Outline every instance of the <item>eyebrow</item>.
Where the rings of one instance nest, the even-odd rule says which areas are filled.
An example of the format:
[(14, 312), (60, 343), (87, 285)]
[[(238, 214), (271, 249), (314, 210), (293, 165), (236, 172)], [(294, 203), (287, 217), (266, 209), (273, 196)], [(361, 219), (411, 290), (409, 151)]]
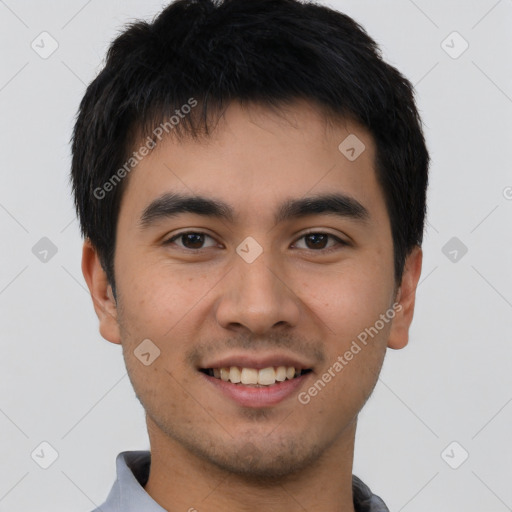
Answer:
[[(220, 200), (197, 195), (188, 195), (180, 193), (165, 193), (150, 203), (143, 211), (138, 224), (143, 228), (147, 228), (161, 220), (172, 218), (184, 213), (189, 213), (224, 220), (231, 223), (235, 222), (236, 217), (234, 209), (228, 204)], [(318, 195), (296, 199), (288, 199), (278, 207), (274, 219), (275, 224), (296, 218), (322, 214), (330, 214), (349, 219), (366, 222), (370, 217), (369, 212), (358, 200), (343, 194), (330, 194)]]

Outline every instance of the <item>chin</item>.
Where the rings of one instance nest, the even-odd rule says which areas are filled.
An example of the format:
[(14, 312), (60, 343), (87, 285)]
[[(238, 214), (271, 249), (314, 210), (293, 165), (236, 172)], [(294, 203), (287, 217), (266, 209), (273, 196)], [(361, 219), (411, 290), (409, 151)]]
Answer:
[(236, 475), (242, 479), (254, 482), (258, 482), (263, 485), (276, 484), (276, 480), (281, 480), (311, 467), (312, 463), (320, 457), (325, 448), (314, 445), (307, 446), (293, 438), (277, 439), (270, 443), (268, 437), (264, 435), (259, 438), (255, 438), (242, 444), (238, 443), (238, 447), (233, 446), (235, 441), (223, 449), (217, 447), (204, 450), (196, 446), (194, 451), (201, 459), (206, 460), (221, 470)]

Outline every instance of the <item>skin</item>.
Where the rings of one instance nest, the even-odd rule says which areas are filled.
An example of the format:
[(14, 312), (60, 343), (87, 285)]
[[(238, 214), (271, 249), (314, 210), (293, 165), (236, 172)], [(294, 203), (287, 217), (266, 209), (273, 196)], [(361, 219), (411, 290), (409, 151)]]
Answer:
[[(260, 106), (232, 103), (207, 141), (165, 139), (132, 171), (121, 202), (114, 263), (117, 294), (117, 305), (95, 250), (88, 240), (84, 243), (82, 267), (98, 315), (102, 337), (121, 346), (130, 380), (145, 410), (153, 461), (146, 490), (153, 499), (168, 511), (196, 509), (201, 512), (221, 510), (255, 511), (267, 508), (276, 512), (293, 510), (353, 512), (351, 478), (357, 416), (375, 386), (387, 348), (400, 349), (407, 344), (422, 260), (422, 250), (417, 246), (408, 256), (400, 288), (394, 282), (391, 228), (383, 196), (374, 171), (375, 146), (370, 134), (357, 124), (345, 121), (330, 125), (308, 103), (296, 102), (281, 115)], [(313, 371), (298, 391), (273, 407), (251, 409), (240, 406), (206, 383), (197, 368), (200, 362), (242, 351), (255, 355), (277, 351), (306, 359)], [(187, 213), (141, 229), (139, 219), (147, 205), (165, 191), (199, 194), (228, 202), (237, 214), (236, 224)], [(366, 222), (321, 213), (274, 224), (274, 212), (282, 200), (337, 191), (357, 199), (371, 214)], [(297, 394), (306, 390), (332, 366), (364, 329), (373, 325), (397, 301), (401, 311), (305, 406), (298, 401)], [(337, 148), (351, 132), (364, 142), (366, 150), (351, 163)], [(249, 235), (263, 247), (263, 253), (249, 265), (234, 250)], [(147, 367), (132, 352), (147, 337), (160, 348), (160, 356)], [(331, 253), (310, 243), (302, 236), (309, 230), (339, 237), (350, 245), (340, 245), (331, 238), (325, 248), (336, 247)], [(194, 254), (194, 246), (179, 238), (169, 246), (162, 242), (187, 231), (206, 233), (202, 253)]]

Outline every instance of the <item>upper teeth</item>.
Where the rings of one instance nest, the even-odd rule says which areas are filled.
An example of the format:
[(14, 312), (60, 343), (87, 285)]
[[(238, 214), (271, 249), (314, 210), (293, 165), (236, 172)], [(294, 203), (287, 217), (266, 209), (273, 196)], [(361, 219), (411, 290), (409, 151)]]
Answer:
[(214, 377), (222, 379), (224, 381), (229, 381), (236, 384), (237, 383), (257, 385), (273, 385), (276, 381), (281, 382), (287, 379), (293, 379), (296, 375), (300, 375), (301, 370), (296, 370), (295, 367), (287, 367), (283, 366), (275, 367), (269, 367), (261, 369), (247, 368), (233, 366), (213, 369), (213, 373)]

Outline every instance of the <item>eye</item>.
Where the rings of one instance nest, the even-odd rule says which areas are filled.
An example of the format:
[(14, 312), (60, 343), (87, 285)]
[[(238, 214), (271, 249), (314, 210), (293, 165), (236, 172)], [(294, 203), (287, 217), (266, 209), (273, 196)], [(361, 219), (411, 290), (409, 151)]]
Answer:
[[(328, 233), (318, 232), (311, 232), (302, 236), (298, 240), (304, 239), (306, 247), (297, 247), (303, 249), (308, 249), (316, 251), (321, 250), (328, 251), (334, 248), (338, 245), (345, 246), (350, 245), (338, 237)], [(329, 239), (333, 240), (335, 243), (328, 246)], [(294, 245), (297, 246), (297, 243)]]
[[(164, 242), (164, 246), (174, 244), (183, 249), (188, 249), (191, 251), (196, 251), (210, 247), (215, 247), (216, 243), (213, 237), (205, 233), (192, 231), (193, 232), (183, 232), (175, 235)], [(320, 232), (310, 232), (301, 236), (298, 240), (304, 240), (306, 247), (298, 247), (296, 241), (295, 248), (317, 251), (323, 251), (327, 252), (331, 250), (336, 250), (336, 246), (346, 246), (350, 244), (336, 236), (328, 233)], [(204, 245), (207, 238), (213, 241), (208, 245)]]
[(204, 249), (205, 238), (211, 239), (214, 243), (206, 247), (211, 247), (216, 245), (215, 240), (209, 235), (205, 233), (201, 232), (182, 232), (165, 241), (163, 245), (169, 245), (173, 244), (177, 240), (181, 241), (181, 245), (177, 243), (178, 247), (185, 249), (197, 250)]

